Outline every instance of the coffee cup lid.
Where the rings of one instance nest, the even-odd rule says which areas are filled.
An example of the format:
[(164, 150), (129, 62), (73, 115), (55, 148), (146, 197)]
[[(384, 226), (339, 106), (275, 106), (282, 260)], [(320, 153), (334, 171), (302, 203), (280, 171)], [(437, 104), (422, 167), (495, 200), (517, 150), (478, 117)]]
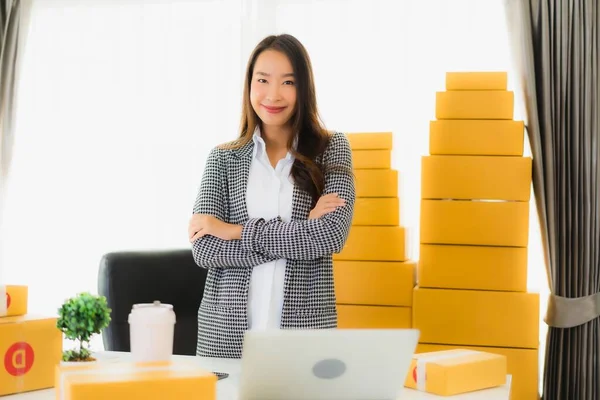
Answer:
[(173, 311), (173, 306), (170, 304), (164, 304), (159, 301), (155, 301), (152, 303), (142, 303), (133, 305), (132, 311), (129, 315), (128, 320), (129, 323), (136, 322), (143, 322), (149, 324), (175, 323), (176, 319), (175, 314)]
[(146, 303), (134, 304), (132, 309), (149, 308), (158, 308), (173, 309), (173, 306), (170, 304), (164, 304), (157, 300), (156, 300), (152, 303)]

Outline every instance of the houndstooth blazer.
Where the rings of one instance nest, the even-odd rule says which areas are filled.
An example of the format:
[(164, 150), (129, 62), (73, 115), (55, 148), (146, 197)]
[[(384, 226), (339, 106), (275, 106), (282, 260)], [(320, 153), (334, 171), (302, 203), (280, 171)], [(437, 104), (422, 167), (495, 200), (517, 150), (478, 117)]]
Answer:
[[(249, 286), (253, 267), (276, 259), (287, 258), (284, 286), (284, 299), (281, 324), (281, 329), (324, 329), (338, 327), (333, 277), (332, 254), (341, 251), (347, 239), (353, 215), (355, 199), (354, 179), (352, 173), (337, 170), (326, 172), (324, 194), (337, 193), (346, 201), (346, 205), (318, 219), (307, 220), (312, 202), (309, 194), (295, 186), (293, 194), (293, 208), (291, 222), (283, 222), (279, 217), (271, 220), (248, 218), (245, 197), (254, 143), (250, 142), (239, 149), (213, 148), (209, 154), (193, 212), (197, 214), (208, 214), (228, 223), (243, 225), (241, 239), (227, 241), (208, 235), (192, 243), (194, 259), (198, 265), (208, 270), (203, 299), (198, 312), (198, 330), (197, 355), (214, 357), (241, 358), (244, 333), (248, 327), (247, 310)], [(343, 133), (334, 133), (326, 150), (316, 161), (329, 166), (340, 166), (352, 172), (352, 157), (349, 142)]]

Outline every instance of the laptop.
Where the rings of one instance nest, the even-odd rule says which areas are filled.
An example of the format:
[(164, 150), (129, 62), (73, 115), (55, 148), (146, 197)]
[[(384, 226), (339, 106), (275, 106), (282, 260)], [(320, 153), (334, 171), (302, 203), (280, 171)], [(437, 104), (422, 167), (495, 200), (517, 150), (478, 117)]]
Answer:
[(239, 393), (239, 400), (397, 400), (403, 387), (419, 337), (419, 331), (412, 329), (325, 329), (323, 330), (291, 330), (247, 331), (244, 338)]

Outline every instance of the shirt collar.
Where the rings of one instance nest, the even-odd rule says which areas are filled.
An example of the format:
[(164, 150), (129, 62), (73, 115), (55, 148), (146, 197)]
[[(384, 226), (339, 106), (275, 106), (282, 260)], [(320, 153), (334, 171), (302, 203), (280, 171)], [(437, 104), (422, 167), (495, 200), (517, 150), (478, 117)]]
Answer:
[[(266, 154), (266, 145), (261, 135), (261, 132), (259, 126), (256, 126), (253, 135), (254, 148), (253, 151), (253, 157), (257, 157), (264, 153)], [(293, 156), (290, 151), (288, 151), (285, 158), (288, 161), (293, 160)], [(297, 149), (297, 144), (298, 140), (295, 136), (293, 145), (294, 149)]]

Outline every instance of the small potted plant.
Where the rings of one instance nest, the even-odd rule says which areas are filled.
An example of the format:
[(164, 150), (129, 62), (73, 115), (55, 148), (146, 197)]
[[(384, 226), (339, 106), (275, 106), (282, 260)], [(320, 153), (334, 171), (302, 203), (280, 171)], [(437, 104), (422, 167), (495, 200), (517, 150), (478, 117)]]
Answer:
[(79, 349), (63, 351), (63, 362), (88, 362), (95, 361), (91, 354), (89, 347), (90, 340), (95, 334), (99, 334), (102, 330), (108, 326), (111, 320), (110, 315), (112, 310), (108, 307), (106, 298), (103, 296), (97, 296), (84, 292), (66, 300), (58, 311), (57, 328), (69, 339), (79, 342)]

